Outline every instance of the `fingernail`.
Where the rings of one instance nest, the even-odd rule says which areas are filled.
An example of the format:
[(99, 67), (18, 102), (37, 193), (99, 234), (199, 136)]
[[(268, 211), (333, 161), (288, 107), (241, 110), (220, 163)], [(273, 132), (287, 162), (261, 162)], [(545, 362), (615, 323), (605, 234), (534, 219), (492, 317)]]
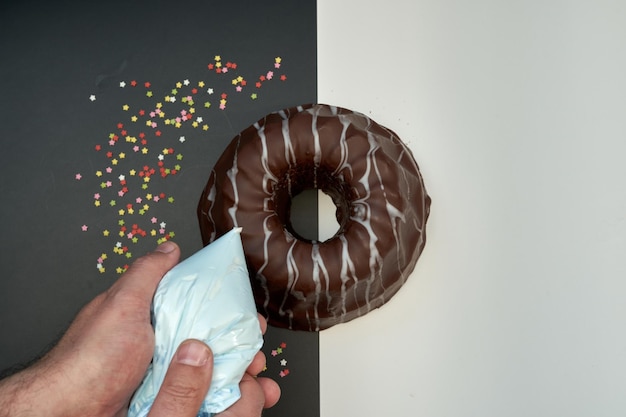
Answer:
[(210, 357), (210, 352), (208, 348), (205, 344), (195, 340), (190, 340), (182, 343), (176, 354), (176, 359), (177, 363), (198, 367), (204, 366)]
[(172, 242), (166, 241), (158, 246), (155, 250), (157, 252), (165, 253), (169, 253), (175, 250), (176, 249), (176, 245)]

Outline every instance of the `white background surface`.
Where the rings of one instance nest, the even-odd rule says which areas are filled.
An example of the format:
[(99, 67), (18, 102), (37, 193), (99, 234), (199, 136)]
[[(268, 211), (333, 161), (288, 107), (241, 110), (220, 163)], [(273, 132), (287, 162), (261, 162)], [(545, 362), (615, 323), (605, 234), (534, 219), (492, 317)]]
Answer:
[(433, 199), (426, 249), (407, 285), (386, 306), (364, 317), (321, 333), (321, 417), (360, 416), (626, 416), (626, 1), (506, 1), (318, 0), (319, 101), (359, 110), (397, 132), (412, 149)]

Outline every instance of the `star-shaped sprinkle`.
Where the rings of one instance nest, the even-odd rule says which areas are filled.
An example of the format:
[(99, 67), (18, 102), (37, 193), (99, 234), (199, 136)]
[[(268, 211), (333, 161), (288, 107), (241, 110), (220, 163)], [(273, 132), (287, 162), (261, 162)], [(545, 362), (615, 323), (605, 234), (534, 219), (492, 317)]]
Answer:
[(96, 100), (96, 97), (93, 93), (91, 96), (90, 94), (89, 100), (93, 102), (94, 101)]
[(84, 224), (84, 225), (81, 226), (81, 230), (84, 232), (86, 232), (88, 230), (88, 226)]
[(125, 81), (121, 81), (119, 84), (120, 88), (124, 88), (126, 85)]

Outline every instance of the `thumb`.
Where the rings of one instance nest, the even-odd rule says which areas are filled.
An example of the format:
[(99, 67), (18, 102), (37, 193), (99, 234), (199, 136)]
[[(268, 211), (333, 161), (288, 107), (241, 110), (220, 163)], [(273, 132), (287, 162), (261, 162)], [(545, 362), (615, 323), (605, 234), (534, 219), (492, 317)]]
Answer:
[(158, 246), (154, 251), (137, 259), (130, 267), (113, 285), (108, 292), (113, 293), (123, 290), (127, 294), (132, 294), (136, 296), (149, 308), (152, 298), (157, 287), (163, 276), (178, 263), (180, 256), (180, 249), (174, 242), (168, 241)]
[(213, 371), (213, 355), (209, 347), (199, 340), (190, 339), (185, 341), (180, 345), (171, 362), (163, 382), (148, 415), (150, 417), (196, 417), (202, 403), (209, 389)]

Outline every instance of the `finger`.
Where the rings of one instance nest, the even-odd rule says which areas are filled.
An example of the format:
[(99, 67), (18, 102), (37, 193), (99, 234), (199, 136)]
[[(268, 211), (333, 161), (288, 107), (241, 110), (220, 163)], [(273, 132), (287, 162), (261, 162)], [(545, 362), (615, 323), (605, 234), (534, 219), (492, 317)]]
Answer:
[(241, 398), (230, 407), (218, 415), (221, 417), (259, 417), (264, 407), (265, 401), (265, 395), (262, 386), (258, 383), (256, 379), (248, 374), (244, 374), (242, 380), (239, 385), (241, 393)]
[(251, 374), (249, 375), (256, 376), (264, 370), (266, 363), (266, 356), (262, 351), (258, 351), (252, 361), (246, 370), (246, 373)]
[(279, 400), (281, 395), (281, 391), (280, 387), (277, 382), (270, 378), (260, 377), (255, 380), (261, 387), (264, 393), (265, 401), (264, 408), (270, 408), (274, 406)]
[(209, 389), (213, 370), (213, 354), (207, 345), (198, 340), (190, 339), (180, 345), (171, 362), (163, 382), (149, 413), (148, 417), (196, 417), (202, 403)]
[(220, 417), (237, 417), (260, 416), (264, 408), (269, 408), (275, 405), (280, 398), (281, 392), (279, 385), (273, 380), (269, 378), (255, 378), (246, 373), (240, 382), (241, 398), (225, 411), (219, 414)]
[(268, 325), (267, 326), (267, 321), (264, 316), (259, 313), (258, 312), (258, 317), (261, 329), (263, 335), (266, 333)]
[(173, 242), (167, 241), (157, 247), (154, 252), (149, 253), (136, 260), (130, 267), (109, 290), (112, 293), (123, 289), (128, 294), (133, 294), (148, 305), (151, 303), (155, 291), (162, 277), (173, 267), (178, 263), (180, 256), (180, 248)]

